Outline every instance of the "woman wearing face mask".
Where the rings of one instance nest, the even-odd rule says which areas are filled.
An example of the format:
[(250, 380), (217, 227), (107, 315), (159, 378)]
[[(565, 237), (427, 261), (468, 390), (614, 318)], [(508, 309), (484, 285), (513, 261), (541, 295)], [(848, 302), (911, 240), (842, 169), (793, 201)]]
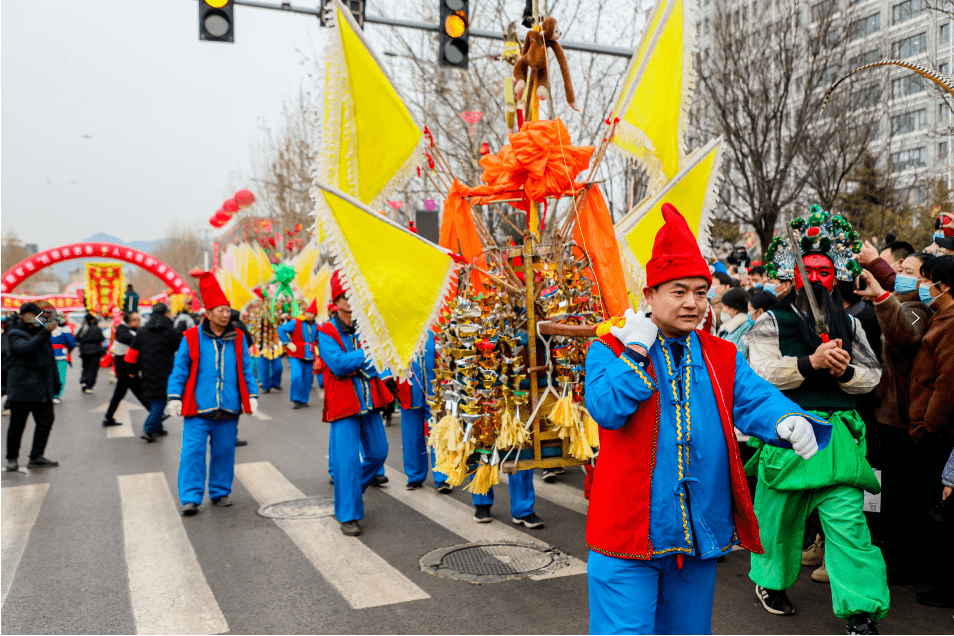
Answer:
[(747, 311), (748, 307), (748, 295), (742, 288), (732, 288), (725, 292), (722, 297), (720, 316), (720, 324), (718, 336), (736, 345), (738, 349), (744, 336), (752, 326), (748, 321)]

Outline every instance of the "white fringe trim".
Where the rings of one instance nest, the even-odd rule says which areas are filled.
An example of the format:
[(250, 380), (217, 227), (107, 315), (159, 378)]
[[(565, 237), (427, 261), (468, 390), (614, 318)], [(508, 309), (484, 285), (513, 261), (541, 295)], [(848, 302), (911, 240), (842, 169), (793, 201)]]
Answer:
[[(665, 175), (662, 163), (656, 155), (655, 147), (644, 131), (627, 122), (621, 120), (617, 124), (614, 136), (609, 148), (613, 152), (631, 161), (646, 171), (648, 181), (647, 186), (649, 194), (657, 194), (666, 184), (669, 178)], [(620, 144), (625, 144), (637, 147), (634, 152)]]

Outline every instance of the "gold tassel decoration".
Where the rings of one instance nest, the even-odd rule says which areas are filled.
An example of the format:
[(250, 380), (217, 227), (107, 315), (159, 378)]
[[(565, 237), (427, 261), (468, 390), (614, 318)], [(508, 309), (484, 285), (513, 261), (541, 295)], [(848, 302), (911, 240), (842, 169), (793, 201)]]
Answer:
[(449, 455), (459, 450), (463, 435), (461, 424), (457, 417), (447, 414), (431, 427), (429, 443), (435, 454), (435, 466), (443, 466), (447, 464)]
[(599, 426), (586, 410), (584, 410), (584, 429), (587, 443), (592, 447), (598, 448), (600, 444), (599, 431)]
[(481, 461), (474, 475), (472, 482), (463, 489), (468, 490), (475, 494), (482, 495), (487, 493), (493, 485), (499, 484), (499, 475), (496, 467)]
[(567, 395), (558, 400), (551, 410), (548, 416), (552, 426), (551, 427), (558, 435), (562, 439), (572, 439), (574, 429), (577, 429), (579, 415), (576, 409), (571, 396)]
[(619, 327), (623, 327), (625, 324), (625, 317), (620, 316), (609, 319), (597, 325), (596, 330), (597, 337), (602, 337), (610, 333), (610, 329), (614, 326)]

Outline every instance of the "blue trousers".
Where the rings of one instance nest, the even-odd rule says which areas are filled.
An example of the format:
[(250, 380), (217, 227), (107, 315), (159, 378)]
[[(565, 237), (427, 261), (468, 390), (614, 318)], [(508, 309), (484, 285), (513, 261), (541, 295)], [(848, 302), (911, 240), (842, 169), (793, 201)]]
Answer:
[[(221, 421), (208, 420), (198, 417), (185, 417), (183, 427), (183, 442), (178, 475), (178, 485), (180, 502), (184, 505), (188, 503), (202, 504), (207, 479), (210, 500), (231, 494), (234, 475), (235, 452), (238, 418)], [(206, 469), (207, 447), (209, 451), (208, 473)]]
[[(364, 514), (363, 494), (376, 474), (382, 469), (388, 452), (388, 444), (381, 415), (376, 411), (367, 414), (353, 416), (331, 422), (330, 445), (329, 459), (335, 466), (334, 487), (334, 499), (335, 515), (338, 521), (342, 523), (363, 518)], [(363, 460), (359, 455), (363, 449)]]
[[(517, 519), (533, 513), (535, 498), (532, 470), (524, 470), (508, 476), (509, 480), (509, 489), (511, 501), (511, 516)], [(474, 505), (492, 505), (494, 501), (494, 494), (493, 487), (484, 495), (473, 494), (472, 499)]]
[(291, 380), (291, 386), (289, 395), (292, 402), (304, 404), (308, 403), (312, 387), (314, 375), (313, 372), (313, 361), (303, 360), (296, 358), (289, 357)]
[(162, 430), (162, 417), (167, 403), (166, 400), (150, 400), (150, 410), (143, 427), (144, 433), (156, 432)]
[(259, 362), (259, 373), (258, 378), (263, 390), (267, 391), (280, 386), (283, 372), (283, 365), (281, 357), (269, 360), (263, 356), (258, 358)]
[[(329, 434), (328, 474), (334, 480), (334, 455), (331, 450), (332, 446), (332, 440)], [(359, 440), (360, 458), (363, 460), (366, 455), (363, 443)], [(385, 468), (383, 462), (377, 474), (383, 476), (385, 475)]]
[(695, 556), (684, 556), (683, 567), (678, 570), (676, 554), (647, 560), (616, 558), (591, 550), (587, 564), (591, 634), (711, 634), (711, 618), (716, 576), (716, 558), (700, 559)]
[[(408, 482), (423, 483), (427, 477), (428, 469), (428, 452), (425, 433), (425, 412), (423, 408), (407, 409), (401, 408), (401, 426), (404, 469)], [(433, 470), (433, 477), (435, 485), (447, 481), (447, 476), (439, 472)], [(432, 470), (435, 462), (433, 450), (430, 451), (430, 463)]]

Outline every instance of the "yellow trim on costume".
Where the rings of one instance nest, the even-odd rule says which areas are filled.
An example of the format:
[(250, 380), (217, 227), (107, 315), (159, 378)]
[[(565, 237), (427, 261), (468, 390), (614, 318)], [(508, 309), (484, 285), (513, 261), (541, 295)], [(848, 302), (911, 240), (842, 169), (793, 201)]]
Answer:
[(656, 389), (649, 380), (642, 369), (624, 354), (620, 356), (621, 361), (622, 360), (639, 375), (641, 379), (645, 382), (647, 386), (651, 391), (655, 391)]

